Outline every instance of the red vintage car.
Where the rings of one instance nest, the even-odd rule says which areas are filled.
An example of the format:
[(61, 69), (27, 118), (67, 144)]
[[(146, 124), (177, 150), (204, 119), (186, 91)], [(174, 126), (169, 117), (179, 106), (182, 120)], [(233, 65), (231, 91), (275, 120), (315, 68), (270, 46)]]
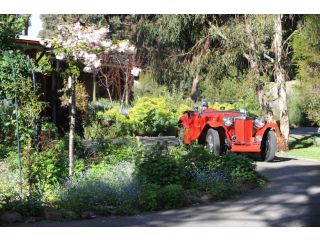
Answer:
[[(185, 111), (183, 115), (179, 119), (178, 125), (179, 129), (178, 136), (179, 134), (184, 144), (190, 144), (196, 141), (200, 144), (205, 145), (209, 151), (215, 155), (220, 155), (224, 152), (228, 151), (235, 152), (250, 152), (261, 153), (261, 156), (264, 161), (270, 161), (274, 159), (277, 148), (277, 138), (276, 136), (279, 132), (279, 128), (275, 121), (264, 121), (261, 117), (250, 118), (245, 108), (237, 110), (236, 109), (226, 110), (222, 107), (219, 110), (208, 107), (208, 102), (203, 102), (200, 111)], [(231, 104), (240, 102), (231, 100), (222, 102), (232, 103)]]

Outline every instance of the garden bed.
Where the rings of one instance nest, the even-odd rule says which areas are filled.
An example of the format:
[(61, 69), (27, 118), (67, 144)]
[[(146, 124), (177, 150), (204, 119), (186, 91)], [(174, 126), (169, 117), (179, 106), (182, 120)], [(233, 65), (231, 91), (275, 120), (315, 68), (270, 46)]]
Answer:
[[(155, 211), (183, 207), (198, 203), (228, 199), (242, 194), (254, 188), (264, 186), (265, 180), (256, 173), (254, 161), (244, 155), (239, 155), (231, 153), (227, 153), (220, 157), (216, 157), (210, 154), (201, 146), (196, 145), (188, 147), (182, 146), (176, 147), (158, 143), (152, 146), (145, 145), (135, 141), (122, 140), (115, 143), (109, 141), (96, 143), (94, 154), (86, 155), (80, 152), (85, 148), (80, 146), (76, 147), (76, 155), (84, 158), (77, 158), (74, 177), (68, 178), (66, 173), (67, 169), (63, 157), (67, 156), (65, 150), (61, 150), (65, 145), (58, 141), (42, 152), (33, 154), (34, 164), (38, 165), (37, 160), (45, 163), (42, 168), (36, 169), (34, 179), (40, 181), (33, 184), (33, 189), (22, 198), (18, 198), (12, 193), (12, 189), (7, 187), (5, 196), (2, 196), (0, 214), (3, 223), (11, 223), (19, 221), (25, 221), (30, 222), (44, 219), (61, 221), (74, 219), (93, 218), (97, 216), (124, 215), (132, 215), (147, 211)], [(6, 163), (9, 169), (10, 160)], [(10, 186), (14, 189), (18, 186)]]

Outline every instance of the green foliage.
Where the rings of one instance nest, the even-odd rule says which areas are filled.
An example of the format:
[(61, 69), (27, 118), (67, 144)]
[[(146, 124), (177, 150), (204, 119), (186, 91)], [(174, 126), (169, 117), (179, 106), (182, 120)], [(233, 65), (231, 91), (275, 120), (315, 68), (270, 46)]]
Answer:
[(12, 152), (10, 152), (7, 157), (7, 158), (4, 162), (0, 162), (0, 207), (8, 203), (21, 197), (25, 196), (28, 189), (25, 178), (23, 178), (23, 196), (20, 195), (20, 188), (21, 184), (19, 176), (19, 170), (18, 168), (13, 166), (17, 160), (17, 155)]
[(148, 183), (144, 185), (142, 194), (141, 195), (139, 202), (143, 210), (156, 210), (160, 208), (159, 203), (159, 197), (161, 186), (156, 184), (150, 183)]
[[(25, 143), (34, 135), (34, 120), (40, 113), (44, 107), (44, 103), (38, 100), (38, 96), (34, 90), (34, 86), (31, 77), (31, 72), (32, 64), (27, 56), (17, 51), (8, 51), (0, 54), (0, 99), (7, 99), (6, 115), (7, 119), (3, 116), (1, 117), (2, 123), (8, 129), (5, 129), (6, 133), (6, 139), (11, 140), (15, 139), (13, 128), (14, 130), (16, 124), (15, 113), (15, 109), (12, 105), (14, 101), (16, 95), (19, 109), (19, 123), (20, 137), (22, 142)], [(10, 108), (12, 112), (10, 114)]]
[(171, 185), (167, 185), (162, 188), (159, 194), (159, 204), (161, 207), (166, 209), (183, 207), (186, 203), (186, 198), (184, 190), (182, 186), (181, 185), (173, 184), (169, 184)]
[(7, 144), (1, 144), (0, 142), (0, 162), (7, 157), (9, 153), (15, 150), (15, 147), (11, 145)]
[(152, 183), (157, 184), (162, 186), (170, 184), (183, 184), (186, 180), (186, 172), (184, 166), (183, 160), (181, 158), (177, 158), (170, 155), (168, 151), (167, 146), (158, 144), (146, 151), (143, 161), (138, 165), (138, 173), (137, 173), (140, 177), (144, 177), (146, 181)]
[[(169, 135), (175, 135), (176, 126), (178, 119), (186, 109), (190, 109), (189, 105), (177, 102), (174, 98), (170, 97), (154, 98), (156, 97), (143, 97), (136, 100), (131, 108), (125, 109), (118, 104), (112, 103), (107, 104), (106, 107), (101, 107), (104, 105), (98, 105), (97, 109), (91, 105), (88, 112), (85, 122), (88, 125), (84, 127), (85, 138), (90, 139), (96, 139), (108, 137), (113, 138), (125, 136), (146, 136)], [(110, 106), (114, 106), (111, 109)]]
[(144, 71), (140, 73), (139, 77), (139, 81), (135, 82), (134, 87), (134, 94), (135, 98), (139, 98), (147, 96), (150, 97), (162, 97), (167, 95), (169, 91), (166, 86), (160, 85), (157, 83), (153, 77), (152, 72), (148, 71)]
[(88, 103), (88, 106), (85, 118), (84, 119), (83, 124), (84, 134), (84, 138), (90, 140), (103, 139), (108, 133), (109, 128), (108, 130), (110, 124), (108, 122), (104, 121), (104, 112), (109, 110), (115, 106), (115, 103), (110, 101), (107, 99), (97, 99), (99, 100)]
[(308, 119), (319, 125), (320, 123), (320, 107), (320, 97), (318, 93), (320, 89), (320, 83), (319, 79), (320, 75), (320, 44), (319, 40), (320, 32), (320, 28), (318, 23), (320, 19), (318, 15), (308, 15), (304, 17), (303, 22), (296, 33), (295, 33), (292, 41), (292, 45), (294, 52), (294, 59), (297, 65), (298, 69), (298, 76), (301, 82), (301, 85), (299, 89), (299, 95), (300, 105), (303, 110), (303, 112), (307, 115)]
[(144, 188), (140, 198), (140, 204), (143, 210), (153, 210), (164, 209), (177, 208), (182, 207), (186, 205), (186, 198), (185, 189), (181, 185), (173, 184), (168, 185), (161, 187), (160, 185), (149, 183), (145, 185), (144, 184)]
[[(40, 72), (44, 74), (47, 74), (52, 73), (53, 69), (54, 71), (52, 64), (53, 64), (51, 59), (50, 61), (50, 56), (46, 55), (43, 55), (38, 62), (38, 63), (35, 69), (36, 72)], [(40, 56), (41, 54), (39, 51), (36, 56), (37, 60)]]
[(133, 131), (135, 135), (147, 135), (152, 136), (167, 132), (171, 129), (175, 127), (177, 121), (177, 117), (176, 115), (177, 111), (177, 107), (172, 102), (162, 98), (150, 98), (144, 97), (137, 100), (134, 106), (129, 112), (129, 118), (133, 126)]
[(255, 171), (255, 167), (256, 167), (253, 160), (243, 155), (232, 153), (226, 153), (220, 157), (209, 163), (209, 169), (213, 170), (214, 171), (221, 170), (229, 181), (255, 181), (257, 177), (257, 175)]
[(138, 161), (141, 156), (142, 152), (142, 146), (140, 142), (137, 142), (131, 141), (127, 139), (122, 139), (114, 143), (108, 142), (110, 143), (105, 143), (99, 146), (101, 150), (102, 147), (104, 149), (103, 150), (99, 152), (100, 157), (104, 160), (103, 161), (109, 164), (117, 164), (123, 161), (131, 162)]
[[(238, 77), (223, 79), (217, 84), (213, 83), (209, 81), (206, 81), (201, 84), (201, 88), (203, 88), (203, 94), (204, 98), (208, 99), (229, 100), (244, 100), (246, 103), (246, 109), (251, 113), (257, 115), (261, 115), (261, 110), (259, 104), (257, 100), (256, 93), (254, 88), (249, 86), (255, 85), (252, 78), (250, 74), (249, 74)], [(226, 110), (234, 108), (234, 105), (231, 106), (225, 103)], [(219, 110), (214, 104), (212, 107)], [(243, 108), (243, 107), (238, 106), (238, 109)]]
[[(27, 217), (31, 216), (38, 217), (42, 216), (44, 208), (43, 203), (41, 200), (41, 196), (36, 193), (31, 193), (30, 195), (23, 199), (14, 199), (6, 198), (3, 204), (2, 208), (1, 208), (0, 209), (0, 213), (2, 211), (14, 211), (20, 213), (23, 217)], [(0, 204), (0, 208), (1, 207), (1, 203)]]
[[(51, 149), (41, 152), (35, 152), (30, 156), (32, 163), (29, 175), (29, 180), (33, 181), (33, 187), (41, 193), (49, 193), (53, 191), (67, 176), (67, 162), (65, 158), (55, 149)], [(77, 165), (77, 163), (74, 164)]]
[[(10, 140), (15, 136), (15, 124), (14, 106), (13, 106), (11, 101), (3, 100), (5, 101), (0, 102), (0, 143), (7, 142), (6, 146), (11, 144)], [(6, 150), (7, 148), (3, 149)]]
[(300, 92), (299, 88), (301, 87), (299, 87), (294, 90), (295, 92), (294, 96), (288, 96), (288, 100), (289, 118), (290, 124), (295, 127), (302, 126), (310, 125), (310, 124), (306, 115), (306, 113), (304, 110), (304, 106), (303, 100), (301, 95), (300, 97)]
[(26, 23), (24, 18), (20, 16), (20, 17), (14, 14), (1, 14), (0, 17), (0, 49), (3, 50), (12, 49), (14, 46), (14, 41), (22, 31), (24, 28)]

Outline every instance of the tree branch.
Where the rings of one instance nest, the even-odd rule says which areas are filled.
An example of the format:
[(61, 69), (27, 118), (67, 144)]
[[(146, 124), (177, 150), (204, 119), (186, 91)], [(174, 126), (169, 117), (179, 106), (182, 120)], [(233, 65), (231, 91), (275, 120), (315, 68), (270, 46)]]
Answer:
[(298, 32), (296, 31), (298, 30), (294, 30), (287, 39), (283, 42), (282, 47), (283, 48), (286, 43), (293, 37), (294, 33)]

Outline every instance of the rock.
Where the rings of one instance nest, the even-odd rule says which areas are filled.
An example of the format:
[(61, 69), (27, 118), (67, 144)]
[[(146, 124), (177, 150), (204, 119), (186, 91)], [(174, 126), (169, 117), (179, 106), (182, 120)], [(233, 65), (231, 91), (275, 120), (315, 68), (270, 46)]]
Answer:
[(77, 214), (74, 212), (70, 210), (66, 210), (64, 211), (63, 212), (63, 217), (68, 220), (72, 220), (77, 219), (79, 218), (78, 214)]
[(56, 221), (60, 221), (64, 219), (63, 214), (63, 212), (59, 210), (46, 210), (44, 213), (46, 219), (49, 220)]
[(5, 223), (11, 224), (17, 222), (22, 222), (23, 220), (23, 218), (21, 214), (17, 212), (4, 212), (0, 217), (0, 222)]
[(94, 212), (90, 211), (86, 211), (81, 213), (81, 218), (84, 219), (91, 219), (96, 218), (96, 214), (95, 216)]

